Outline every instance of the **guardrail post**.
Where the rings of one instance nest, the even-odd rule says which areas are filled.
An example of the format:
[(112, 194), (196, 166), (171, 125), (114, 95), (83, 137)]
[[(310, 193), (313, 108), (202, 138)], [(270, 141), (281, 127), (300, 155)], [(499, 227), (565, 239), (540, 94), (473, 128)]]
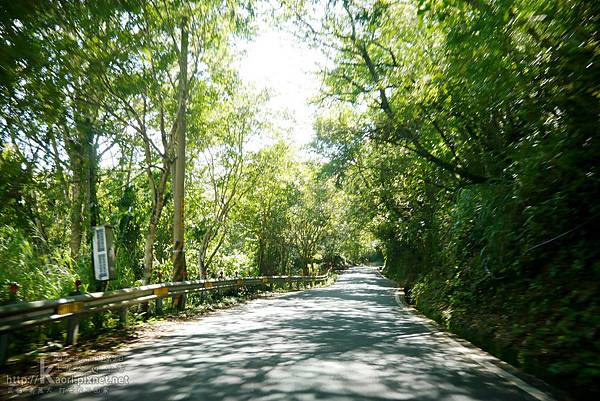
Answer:
[(77, 342), (79, 331), (79, 317), (77, 316), (73, 316), (67, 319), (67, 335), (66, 344), (69, 345), (75, 345)]
[(158, 315), (162, 315), (163, 311), (163, 302), (162, 298), (157, 298), (155, 301), (155, 314)]
[(0, 334), (0, 366), (5, 365), (6, 362), (8, 358), (8, 355), (9, 333), (4, 333)]
[(179, 296), (175, 295), (172, 297), (172, 310), (175, 311), (180, 311), (184, 309), (185, 309), (186, 304), (187, 296), (186, 292), (178, 295)]
[(128, 314), (128, 309), (127, 307), (123, 307), (119, 309), (119, 326), (121, 327), (125, 327), (127, 326)]

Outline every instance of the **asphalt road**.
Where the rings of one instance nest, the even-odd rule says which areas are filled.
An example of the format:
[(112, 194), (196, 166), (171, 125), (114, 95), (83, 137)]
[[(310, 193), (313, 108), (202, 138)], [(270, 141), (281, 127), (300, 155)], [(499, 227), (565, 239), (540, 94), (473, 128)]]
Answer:
[(114, 384), (81, 383), (68, 385), (36, 398), (41, 399), (80, 400), (115, 399), (149, 401), (154, 400), (233, 400), (274, 401), (355, 400), (365, 401), (386, 400), (550, 400), (548, 396), (497, 366), (497, 360), (476, 348), (454, 340), (408, 308), (398, 304), (392, 283), (378, 275), (375, 269), (362, 267), (353, 269), (341, 275), (336, 284), (329, 287), (286, 294), (275, 298), (258, 300), (182, 325), (180, 330), (166, 333), (153, 343), (133, 346), (120, 352), (119, 359), (101, 363), (96, 372), (85, 376), (90, 380), (114, 380)]

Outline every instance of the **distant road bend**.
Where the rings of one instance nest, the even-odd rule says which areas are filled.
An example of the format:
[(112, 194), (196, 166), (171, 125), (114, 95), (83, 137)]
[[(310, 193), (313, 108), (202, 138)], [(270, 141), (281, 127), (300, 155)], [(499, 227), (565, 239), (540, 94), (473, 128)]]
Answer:
[(393, 283), (379, 276), (374, 268), (358, 267), (341, 274), (335, 285), (255, 301), (182, 325), (181, 330), (165, 333), (156, 342), (135, 345), (121, 351), (122, 361), (119, 371), (99, 368), (95, 376), (127, 375), (129, 384), (112, 384), (99, 387), (97, 392), (80, 393), (68, 387), (38, 397), (42, 399), (176, 400), (277, 401), (354, 400), (359, 401), (392, 400), (481, 400), (492, 401), (515, 400), (552, 400), (549, 396), (498, 366), (494, 358), (471, 346), (465, 346), (436, 329), (425, 319), (397, 303)]

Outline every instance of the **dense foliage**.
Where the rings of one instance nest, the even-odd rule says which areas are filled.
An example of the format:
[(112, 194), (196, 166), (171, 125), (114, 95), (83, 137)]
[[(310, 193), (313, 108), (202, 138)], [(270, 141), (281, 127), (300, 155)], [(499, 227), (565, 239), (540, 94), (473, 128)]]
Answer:
[(599, 135), (600, 36), (598, 3), (576, 0), (552, 1), (487, 0), (352, 1), (330, 1), (319, 11), (320, 4), (296, 1), (289, 5), (303, 32), (316, 45), (328, 49), (332, 62), (324, 72), (323, 104), (327, 106), (319, 122), (316, 146), (329, 160), (326, 172), (334, 177), (352, 201), (355, 219), (364, 223), (376, 237), (385, 257), (385, 271), (405, 285), (417, 306), (446, 325), (500, 355), (554, 381), (583, 392), (599, 391), (594, 381), (600, 373), (598, 355), (600, 250), (597, 226), (600, 219)]
[[(318, 166), (301, 161), (294, 148), (284, 142), (285, 133), (277, 132), (264, 109), (267, 95), (245, 86), (232, 66), (234, 42), (254, 34), (254, 3), (246, 1), (119, 1), (68, 2), (50, 1), (1, 3), (0, 151), (0, 298), (4, 301), (43, 299), (67, 295), (75, 290), (75, 280), (81, 280), (83, 291), (118, 288), (173, 279), (208, 277), (263, 274), (312, 273), (341, 252), (337, 241), (323, 241), (342, 217), (335, 203), (329, 203), (337, 189), (317, 176)], [(91, 262), (91, 226), (108, 223), (115, 231), (117, 275), (115, 279), (101, 285), (93, 280)], [(178, 190), (180, 171), (185, 175), (185, 194)], [(177, 230), (184, 229), (185, 247), (178, 239)]]

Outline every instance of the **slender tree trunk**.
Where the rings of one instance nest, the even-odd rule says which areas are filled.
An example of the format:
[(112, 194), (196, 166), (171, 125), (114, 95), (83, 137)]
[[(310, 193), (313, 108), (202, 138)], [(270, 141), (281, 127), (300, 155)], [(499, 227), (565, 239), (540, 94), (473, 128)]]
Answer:
[(70, 221), (71, 223), (70, 238), (69, 242), (70, 246), (70, 254), (72, 259), (76, 259), (79, 257), (82, 237), (82, 212), (84, 197), (82, 172), (78, 165), (72, 162), (71, 164), (73, 179), (71, 195)]
[(143, 284), (149, 284), (151, 280), (153, 266), (154, 254), (154, 248), (153, 248), (156, 236), (157, 225), (154, 221), (154, 212), (151, 218), (145, 238), (144, 251), (144, 269)]
[(86, 202), (87, 195), (89, 191), (88, 182), (87, 160), (89, 156), (88, 148), (86, 144), (88, 139), (87, 129), (83, 123), (79, 122), (70, 137), (67, 137), (66, 146), (67, 153), (69, 157), (69, 165), (72, 176), (70, 215), (71, 230), (70, 231), (70, 253), (72, 258), (76, 259), (80, 256), (81, 244), (83, 237), (84, 206)]
[(266, 275), (266, 268), (264, 265), (264, 240), (262, 236), (262, 234), (259, 239), (257, 263), (259, 268), (259, 271), (260, 275)]
[(164, 206), (165, 199), (166, 185), (169, 178), (170, 163), (166, 157), (163, 161), (163, 168), (158, 186), (154, 186), (155, 183), (151, 172), (148, 173), (148, 180), (153, 193), (152, 210), (145, 239), (144, 250), (144, 271), (143, 284), (149, 284), (151, 280), (153, 267), (154, 255), (154, 244), (158, 227)]
[[(175, 281), (180, 281), (185, 277), (186, 267), (184, 251), (184, 211), (185, 173), (186, 117), (185, 119), (186, 110), (188, 83), (187, 70), (188, 36), (187, 20), (184, 16), (181, 23), (181, 42), (179, 66), (180, 70), (179, 77), (179, 93), (177, 123), (177, 128), (175, 134), (175, 146), (176, 154), (174, 179), (174, 193), (173, 244), (173, 273)], [(176, 300), (175, 304), (180, 304)]]
[[(86, 118), (84, 127), (86, 140), (87, 159), (86, 162), (86, 181), (88, 185), (87, 201), (88, 199), (87, 207), (89, 214), (89, 223), (87, 226), (87, 240), (90, 246), (90, 253), (92, 269), (93, 274), (93, 255), (91, 254), (93, 237), (93, 228), (99, 224), (100, 212), (97, 196), (97, 164), (98, 160), (97, 151), (94, 141), (94, 131), (88, 118)], [(92, 291), (99, 291), (105, 289), (107, 283), (98, 282), (95, 279), (90, 287)]]
[(207, 279), (207, 267), (205, 263), (203, 258), (201, 257), (200, 261), (199, 261), (201, 276), (202, 279)]

